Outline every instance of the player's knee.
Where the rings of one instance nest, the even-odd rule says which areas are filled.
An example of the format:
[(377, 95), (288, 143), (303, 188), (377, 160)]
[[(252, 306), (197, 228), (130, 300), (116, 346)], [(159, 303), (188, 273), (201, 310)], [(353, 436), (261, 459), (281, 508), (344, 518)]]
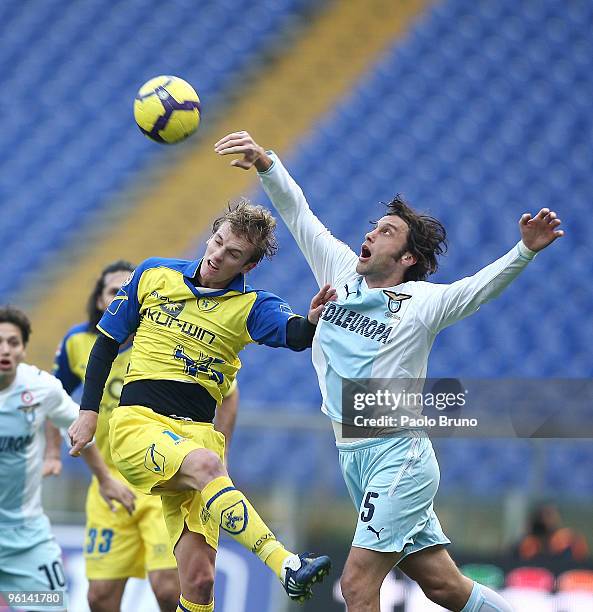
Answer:
[(362, 603), (366, 596), (370, 596), (369, 590), (365, 588), (364, 581), (358, 573), (346, 567), (341, 577), (340, 582), (341, 591), (345, 601), (350, 607), (356, 603)]
[(210, 482), (216, 478), (226, 474), (222, 462), (217, 454), (211, 451), (204, 449), (200, 449), (191, 452), (184, 461), (182, 468), (184, 475), (189, 478), (194, 488), (198, 490), (202, 489)]
[(118, 594), (109, 584), (99, 582), (91, 581), (88, 588), (87, 599), (91, 612), (110, 612), (114, 610), (119, 609)]

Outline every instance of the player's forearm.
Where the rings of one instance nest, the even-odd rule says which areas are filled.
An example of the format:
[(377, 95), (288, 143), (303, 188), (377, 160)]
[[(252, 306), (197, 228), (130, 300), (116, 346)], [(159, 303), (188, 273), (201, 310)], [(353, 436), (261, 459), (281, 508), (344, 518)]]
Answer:
[(45, 424), (45, 431), (46, 443), (44, 455), (44, 459), (60, 459), (61, 455), (61, 435), (60, 430), (56, 427), (48, 420)]
[(101, 483), (111, 477), (109, 470), (95, 444), (91, 444), (81, 451), (81, 455), (91, 471), (96, 478)]
[(289, 348), (295, 351), (300, 351), (311, 347), (316, 328), (315, 324), (310, 323), (306, 317), (297, 316), (290, 318), (287, 324), (286, 339), (286, 343)]
[(215, 429), (224, 435), (226, 443), (225, 452), (228, 452), (231, 440), (235, 427), (238, 409), (239, 397), (239, 392), (237, 387), (231, 394), (225, 397), (221, 405), (217, 410), (215, 416)]
[(86, 372), (82, 399), (81, 400), (81, 409), (99, 412), (99, 409), (105, 385), (111, 369), (113, 362), (117, 356), (119, 348), (119, 343), (103, 334), (99, 334), (90, 354)]
[(272, 153), (273, 166), (264, 173), (259, 174), (260, 180), (264, 189), (281, 217), (286, 224), (311, 268), (320, 287), (326, 283), (333, 283), (336, 277), (342, 271), (352, 267), (357, 259), (356, 255), (342, 242), (336, 239), (311, 210), (301, 188), (293, 179), (277, 157)]

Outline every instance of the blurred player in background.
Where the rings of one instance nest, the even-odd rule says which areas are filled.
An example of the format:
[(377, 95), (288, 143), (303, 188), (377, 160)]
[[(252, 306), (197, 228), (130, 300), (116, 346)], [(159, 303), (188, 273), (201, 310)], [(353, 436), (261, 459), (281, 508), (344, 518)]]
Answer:
[(110, 424), (110, 447), (115, 464), (128, 481), (144, 492), (161, 496), (165, 518), (178, 564), (181, 590), (178, 610), (208, 612), (214, 610), (213, 591), (216, 552), (220, 527), (274, 570), (291, 598), (301, 600), (311, 595), (311, 585), (329, 572), (330, 558), (291, 554), (280, 544), (244, 495), (235, 488), (224, 465), (225, 438), (211, 426), (217, 407), (230, 391), (241, 364), (237, 354), (250, 342), (301, 350), (309, 348), (322, 307), (334, 294), (326, 286), (314, 297), (307, 319), (293, 314), (288, 304), (269, 292), (255, 291), (246, 285), (244, 275), (276, 251), (274, 231), (276, 222), (268, 210), (243, 200), (216, 221), (203, 258), (197, 261), (151, 258), (140, 264), (113, 300), (98, 324), (99, 332), (87, 366), (80, 418), (70, 429), (74, 455), (95, 433), (100, 399), (112, 365), (123, 345), (134, 334), (130, 363), (118, 407), (113, 413)]
[(426, 376), (429, 352), (437, 332), (476, 311), (480, 305), (497, 296), (523, 270), (536, 253), (562, 235), (556, 213), (542, 208), (535, 217), (524, 213), (519, 222), (521, 241), (505, 255), (476, 274), (446, 286), (423, 281), (438, 268), (437, 258), (446, 248), (446, 232), (439, 220), (416, 213), (398, 195), (387, 207), (386, 213), (365, 236), (359, 256), (335, 238), (311, 211), (302, 191), (273, 153), (268, 154), (245, 131), (229, 134), (214, 145), (219, 154), (243, 155), (231, 164), (242, 169), (257, 168), (263, 187), (298, 243), (320, 286), (329, 283), (339, 290), (335, 308), (322, 316), (313, 346), (313, 357), (323, 396), (323, 411), (333, 420), (342, 471), (352, 500), (360, 513), (351, 550), (340, 582), (349, 612), (379, 612), (379, 593), (382, 582), (395, 564), (420, 586), (429, 599), (446, 608), (464, 612), (505, 612), (512, 609), (497, 593), (462, 576), (444, 547), (449, 543), (432, 508), (439, 481), (439, 469), (429, 438), (419, 430), (384, 438), (343, 439), (342, 428), (342, 380), (351, 378), (422, 379)]
[(567, 526), (563, 525), (561, 516), (558, 507), (550, 502), (536, 506), (531, 510), (527, 527), (527, 532), (518, 544), (513, 552), (520, 559), (525, 561), (546, 563), (553, 559), (572, 560), (576, 562), (584, 562), (589, 555), (587, 540), (582, 534)]
[[(45, 441), (45, 423), (48, 419), (60, 428), (67, 428), (78, 417), (79, 407), (67, 394), (58, 380), (49, 374), (23, 362), (31, 331), (30, 323), (24, 312), (13, 307), (3, 306), (0, 310), (0, 591), (62, 591), (65, 598), (65, 581), (60, 549), (50, 530), (49, 521), (41, 506), (41, 488), (42, 466)], [(83, 450), (83, 456), (97, 479), (101, 495), (110, 501), (117, 500), (132, 512), (134, 505), (133, 494), (122, 484), (113, 478), (94, 444)], [(28, 610), (58, 609), (26, 602), (22, 607)]]

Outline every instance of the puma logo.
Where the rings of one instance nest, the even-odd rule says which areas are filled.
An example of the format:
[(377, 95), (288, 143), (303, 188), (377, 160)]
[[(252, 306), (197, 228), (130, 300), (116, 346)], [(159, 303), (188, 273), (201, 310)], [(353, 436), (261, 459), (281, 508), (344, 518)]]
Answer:
[(368, 527), (367, 525), (367, 530), (371, 531), (372, 532), (376, 535), (378, 540), (380, 540), (380, 533), (385, 529), (383, 528), (382, 528), (378, 531), (376, 531), (370, 524)]
[(344, 286), (346, 293), (346, 300), (350, 294), (354, 294), (355, 295), (357, 294), (357, 290), (351, 291), (349, 289), (348, 284), (345, 284)]

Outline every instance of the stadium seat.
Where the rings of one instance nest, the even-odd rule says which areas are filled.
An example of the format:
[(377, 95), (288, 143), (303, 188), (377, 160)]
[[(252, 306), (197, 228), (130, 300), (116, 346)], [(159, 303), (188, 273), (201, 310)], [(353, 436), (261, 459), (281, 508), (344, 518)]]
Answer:
[(490, 564), (466, 564), (460, 567), (460, 571), (467, 577), (477, 582), (494, 590), (500, 590), (504, 585), (505, 579), (504, 572), (500, 567)]
[(557, 587), (558, 591), (585, 592), (593, 594), (593, 570), (571, 570), (560, 575), (557, 580)]
[(548, 593), (552, 591), (555, 581), (554, 575), (548, 569), (537, 567), (520, 567), (508, 572), (506, 579), (506, 584), (507, 588), (512, 588), (525, 590), (540, 591)]

